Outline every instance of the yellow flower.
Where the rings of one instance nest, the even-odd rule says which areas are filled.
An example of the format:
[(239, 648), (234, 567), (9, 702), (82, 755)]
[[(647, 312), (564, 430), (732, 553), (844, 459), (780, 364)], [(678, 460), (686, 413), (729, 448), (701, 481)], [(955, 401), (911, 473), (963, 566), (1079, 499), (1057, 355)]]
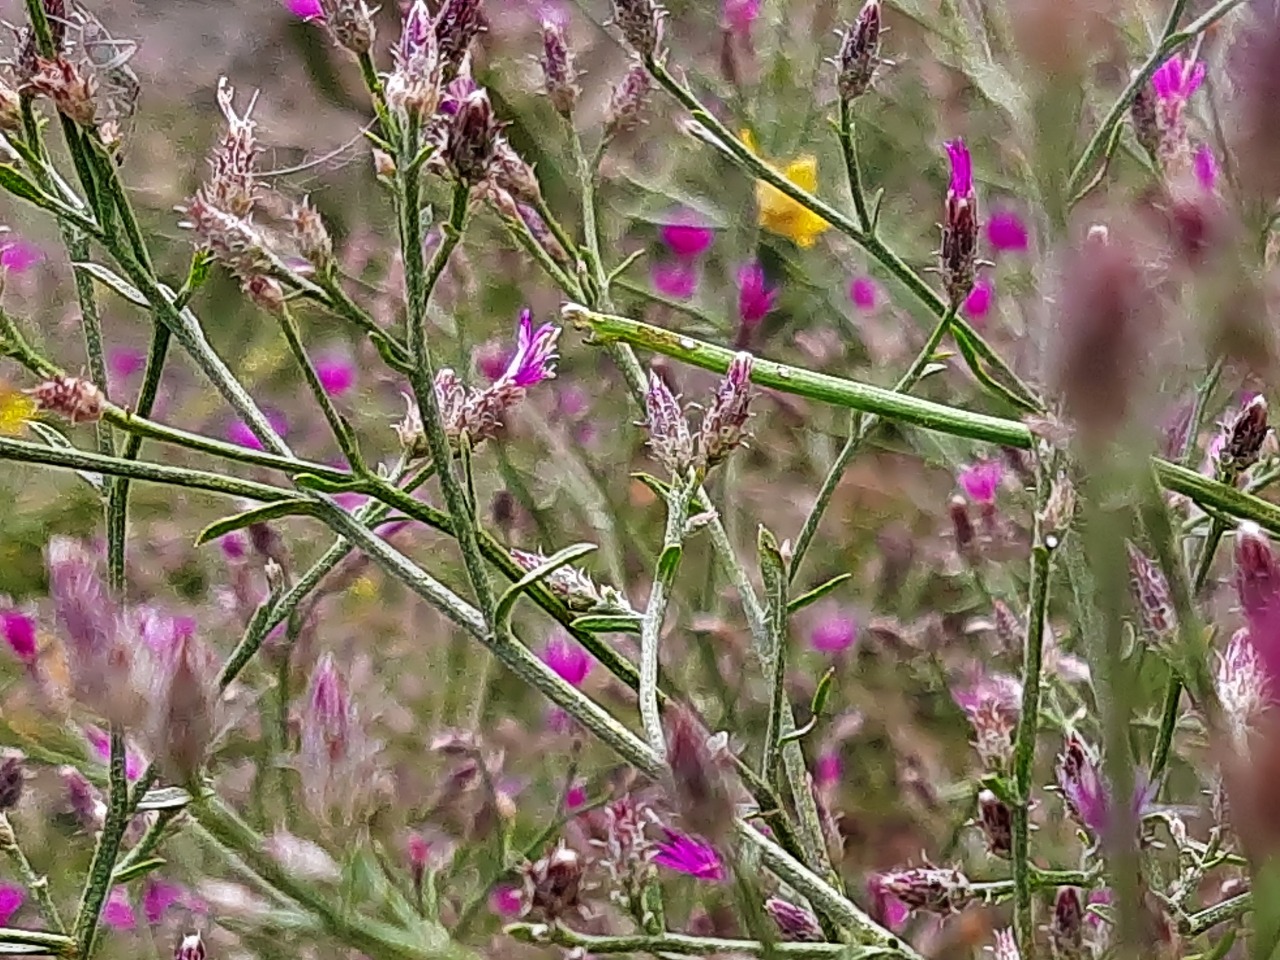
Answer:
[[(816, 238), (831, 226), (822, 218), (768, 183), (757, 181), (756, 190), (759, 226), (767, 231), (789, 238), (801, 248), (808, 248), (814, 245)], [(817, 157), (807, 154), (792, 159), (781, 172), (787, 180), (809, 193), (816, 192), (818, 176)], [(754, 154), (759, 153), (750, 130), (742, 130), (740, 137), (745, 146)]]
[(14, 436), (21, 432), (24, 426), (36, 414), (37, 406), (34, 400), (23, 392), (0, 381), (0, 435)]

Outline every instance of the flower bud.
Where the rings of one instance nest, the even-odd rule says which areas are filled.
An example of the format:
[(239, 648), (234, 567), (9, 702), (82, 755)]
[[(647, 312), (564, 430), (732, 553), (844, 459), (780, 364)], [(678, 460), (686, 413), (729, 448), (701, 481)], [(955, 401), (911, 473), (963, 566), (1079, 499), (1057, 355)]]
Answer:
[[(585, 573), (571, 564), (558, 568), (543, 580), (544, 585), (564, 603), (571, 612), (580, 613), (605, 610), (629, 611), (630, 607), (624, 596), (612, 587), (598, 585)], [(530, 572), (541, 566), (547, 561), (547, 557), (539, 553), (512, 549), (512, 557), (523, 570)]]
[(719, 384), (714, 398), (704, 415), (699, 442), (699, 448), (704, 466), (709, 469), (724, 461), (734, 449), (745, 444), (747, 437), (744, 427), (749, 415), (749, 405), (752, 392), (750, 382), (753, 358), (749, 353), (739, 352), (734, 357), (724, 378)]
[(99, 389), (90, 381), (79, 377), (58, 376), (41, 384), (29, 392), (41, 410), (55, 413), (68, 419), (71, 423), (96, 422), (101, 419), (105, 399)]
[(633, 64), (623, 78), (612, 90), (605, 120), (605, 142), (613, 139), (617, 134), (634, 130), (641, 124), (648, 103), (651, 90), (651, 81), (648, 73), (641, 64)]
[(301, 733), (298, 760), (304, 795), (308, 805), (317, 816), (326, 817), (337, 807), (345, 814), (350, 812), (363, 787), (361, 765), (366, 755), (362, 731), (345, 683), (331, 655), (325, 654), (314, 669), (301, 713)]
[(310, 204), (309, 200), (305, 199), (292, 208), (289, 218), (294, 240), (297, 245), (300, 254), (319, 270), (324, 270), (331, 263), (333, 254), (332, 240), (318, 211)]
[(673, 476), (683, 475), (694, 463), (694, 444), (683, 409), (662, 378), (655, 372), (651, 371), (645, 399), (650, 448), (655, 458), (669, 470)]
[(151, 751), (167, 777), (180, 784), (190, 784), (197, 777), (215, 733), (218, 696), (216, 663), (210, 650), (198, 641), (192, 630), (176, 630), (172, 648), (163, 652), (148, 701), (151, 706), (148, 728)]
[(1129, 115), (1136, 140), (1153, 161), (1157, 158), (1162, 140), (1155, 92), (1150, 83), (1143, 83), (1138, 89), (1130, 106)]
[(551, 17), (544, 17), (541, 24), (543, 51), (540, 61), (544, 77), (545, 91), (551, 103), (558, 113), (567, 119), (572, 115), (579, 93), (572, 53), (566, 40), (562, 26)]
[(975, 284), (977, 248), (979, 232), (977, 198), (973, 183), (970, 155), (962, 140), (956, 139), (945, 144), (951, 165), (951, 178), (945, 202), (941, 254), (941, 273), (952, 307), (958, 307), (967, 298)]
[(445, 0), (435, 21), (435, 33), (446, 82), (453, 79), (461, 68), (474, 40), (484, 28), (484, 19), (481, 0)]
[(496, 155), (498, 139), (498, 125), (487, 92), (477, 89), (464, 97), (452, 118), (446, 148), (446, 158), (452, 171), (460, 180), (475, 185), (485, 179), (491, 171)]
[(1053, 917), (1049, 929), (1049, 935), (1052, 954), (1055, 960), (1080, 960), (1085, 955), (1084, 938), (1084, 913), (1078, 890), (1072, 887), (1061, 887), (1056, 897)]
[(254, 274), (242, 283), (242, 289), (257, 306), (266, 312), (277, 316), (284, 313), (286, 302), (284, 291), (280, 283), (271, 277), (260, 274)]
[(884, 892), (899, 899), (910, 908), (945, 914), (956, 912), (970, 900), (972, 895), (968, 879), (959, 870), (929, 867), (922, 867), (880, 874), (877, 879), (879, 888)]
[(1257, 462), (1261, 450), (1270, 430), (1268, 420), (1268, 406), (1264, 397), (1258, 395), (1245, 404), (1225, 429), (1223, 443), (1217, 458), (1220, 477), (1229, 482), (1233, 482), (1244, 471)]
[(107, 808), (100, 792), (78, 770), (71, 766), (65, 766), (58, 770), (66, 792), (68, 807), (85, 832), (92, 834), (102, 828)]
[(1168, 649), (1168, 645), (1173, 641), (1177, 628), (1176, 617), (1172, 607), (1168, 584), (1160, 568), (1130, 541), (1128, 547), (1130, 582), (1139, 609), (1143, 632), (1148, 640), (1160, 648)]
[(550, 854), (527, 867), (525, 873), (525, 883), (529, 905), (548, 921), (554, 921), (564, 916), (567, 912), (580, 906), (580, 896), (584, 865), (580, 856), (561, 842)]
[(1246, 753), (1250, 731), (1254, 730), (1273, 697), (1272, 684), (1252, 643), (1247, 629), (1242, 628), (1233, 635), (1224, 652), (1219, 653), (1215, 687), (1232, 740), (1241, 754)]
[(25, 773), (22, 755), (11, 755), (0, 762), (0, 813), (6, 812), (16, 807), (22, 798), (25, 781)]
[(1010, 808), (990, 790), (982, 790), (978, 797), (979, 823), (987, 842), (989, 853), (993, 856), (1004, 859), (1010, 859), (1012, 852), (1012, 814)]
[(844, 33), (838, 58), (838, 88), (840, 97), (847, 102), (862, 95), (869, 88), (879, 61), (880, 38), (882, 26), (881, 0), (867, 0), (855, 20)]
[(732, 784), (722, 748), (712, 748), (705, 729), (690, 708), (674, 705), (666, 711), (665, 721), (667, 758), (671, 774), (668, 789), (687, 829), (714, 842), (731, 830), (735, 812)]
[(786, 941), (811, 942), (821, 942), (825, 940), (825, 936), (815, 916), (809, 911), (778, 897), (770, 897), (765, 904), (766, 911), (777, 926), (782, 939)]
[(199, 932), (185, 935), (175, 950), (174, 960), (206, 960), (206, 949)]
[(614, 12), (614, 21), (627, 43), (640, 58), (645, 59), (656, 56), (661, 36), (661, 22), (664, 15), (663, 9), (652, 0), (613, 0)]

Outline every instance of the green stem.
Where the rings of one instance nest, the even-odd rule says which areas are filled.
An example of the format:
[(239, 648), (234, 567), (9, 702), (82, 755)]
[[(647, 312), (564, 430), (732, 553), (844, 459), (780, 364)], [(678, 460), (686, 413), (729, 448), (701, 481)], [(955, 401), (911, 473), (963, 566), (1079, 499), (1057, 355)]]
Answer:
[(1181, 696), (1183, 688), (1180, 676), (1174, 671), (1171, 676), (1167, 685), (1161, 715), (1161, 720), (1152, 754), (1150, 769), (1150, 781), (1157, 783), (1163, 775), (1170, 757), (1172, 744), (1180, 713)]
[(776, 782), (777, 761), (787, 704), (785, 693), (787, 654), (788, 606), (788, 585), (786, 566), (775, 536), (762, 525), (758, 535), (758, 549), (762, 579), (765, 588), (766, 608), (766, 620), (769, 636), (769, 645), (765, 662), (770, 692), (770, 702), (761, 762), (760, 777), (771, 784)]
[(379, 121), (382, 137), (390, 142), (395, 135), (396, 129), (386, 103), (383, 85), (378, 75), (372, 56), (368, 51), (357, 56), (363, 80), (371, 98), (375, 113)]
[(1178, 923), (1178, 932), (1188, 937), (1197, 936), (1223, 923), (1241, 918), (1252, 909), (1252, 894), (1246, 891), (1203, 910), (1180, 919)]
[(321, 381), (307, 353), (295, 320), (287, 305), (281, 305), (278, 317), (284, 335), (289, 348), (300, 368), (309, 387), (346, 459), (353, 469), (359, 468), (361, 461), (354, 436), (349, 426), (338, 412), (328, 392)]
[(523, 942), (538, 944), (552, 944), (585, 951), (592, 956), (625, 953), (646, 953), (660, 958), (667, 955), (688, 956), (707, 956), (726, 955), (768, 958), (772, 956), (792, 960), (820, 960), (824, 958), (841, 958), (845, 960), (868, 960), (902, 956), (898, 950), (884, 947), (859, 948), (837, 943), (810, 943), (794, 942), (766, 943), (759, 941), (694, 936), (678, 933), (666, 933), (655, 935), (600, 936), (577, 932), (559, 924), (553, 925), (518, 923), (507, 927), (505, 932)]
[(50, 925), (56, 933), (65, 935), (66, 928), (50, 893), (48, 879), (37, 874), (18, 842), (9, 819), (4, 813), (0, 813), (0, 849), (10, 860), (22, 881), (35, 900), (46, 923)]
[(126, 750), (123, 731), (119, 725), (112, 723), (110, 733), (109, 787), (107, 810), (103, 828), (96, 844), (77, 911), (73, 934), (81, 957), (88, 958), (92, 956), (100, 923), (101, 910), (112, 885), (111, 881), (120, 847), (130, 819), (129, 788), (126, 772)]
[(55, 956), (76, 957), (76, 942), (68, 936), (52, 933), (13, 928), (0, 927), (0, 944), (26, 946), (44, 948), (46, 952)]
[(641, 623), (640, 649), (639, 706), (643, 728), (651, 747), (658, 756), (666, 758), (665, 736), (659, 711), (658, 690), (660, 639), (671, 591), (682, 553), (689, 504), (694, 482), (678, 481), (672, 487), (668, 500), (663, 546)]
[(841, 98), (839, 108), (840, 115), (839, 134), (849, 187), (861, 233), (868, 235), (874, 234), (871, 214), (867, 206), (862, 179), (853, 119), (852, 101)]

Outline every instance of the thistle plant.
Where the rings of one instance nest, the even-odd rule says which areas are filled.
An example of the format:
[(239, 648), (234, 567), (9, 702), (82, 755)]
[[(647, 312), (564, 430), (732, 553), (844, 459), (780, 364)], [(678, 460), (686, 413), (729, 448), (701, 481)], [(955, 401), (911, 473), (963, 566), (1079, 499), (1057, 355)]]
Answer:
[[(0, 719), (0, 950), (72, 958), (139, 955), (141, 933), (180, 959), (300, 950), (405, 960), (473, 957), (528, 945), (578, 955), (866, 957), (1272, 957), (1280, 948), (1280, 839), (1272, 814), (1280, 688), (1280, 510), (1264, 496), (1280, 475), (1265, 389), (1277, 354), (1264, 312), (1273, 263), (1277, 18), (1257, 2), (1057, 10), (1042, 2), (919, 10), (875, 0), (842, 11), (838, 37), (804, 37), (812, 9), (729, 0), (717, 11), (613, 0), (602, 42), (578, 10), (544, 10), (525, 28), (478, 0), (372, 6), (357, 0), (289, 0), (292, 25), (360, 108), (360, 164), (318, 184), (268, 165), (280, 88), (222, 76), (208, 99), (220, 117), (208, 158), (173, 212), (145, 207), (147, 96), (122, 98), (131, 53), (78, 2), (29, 0), (0, 77), (0, 177), (15, 223), (0, 241), (0, 484), (13, 505), (0, 516), (0, 633), (6, 648)], [(34, 247), (16, 218), (56, 231), (64, 251)], [(359, 182), (361, 236), (334, 199)]]

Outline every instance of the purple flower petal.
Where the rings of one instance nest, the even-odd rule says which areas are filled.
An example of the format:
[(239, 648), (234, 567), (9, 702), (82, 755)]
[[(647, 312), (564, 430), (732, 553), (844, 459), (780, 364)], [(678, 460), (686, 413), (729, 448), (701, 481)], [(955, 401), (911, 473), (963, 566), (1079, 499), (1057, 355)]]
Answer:
[(762, 6), (762, 0), (723, 0), (721, 19), (724, 27), (733, 33), (743, 37), (749, 37), (753, 26), (760, 15)]
[(837, 609), (833, 609), (815, 623), (810, 633), (810, 644), (814, 650), (822, 653), (837, 654), (845, 652), (856, 642), (858, 629), (856, 619)]
[(0, 242), (0, 270), (16, 273), (22, 273), (37, 265), (45, 259), (43, 252), (36, 245), (21, 239), (9, 239)]
[(591, 670), (592, 664), (590, 656), (577, 642), (566, 636), (557, 634), (549, 640), (543, 652), (542, 659), (555, 673), (568, 683), (576, 687), (581, 685)]
[(961, 310), (965, 317), (971, 320), (984, 320), (990, 311), (994, 297), (994, 285), (988, 280), (980, 277), (976, 282), (962, 305)]
[(323, 9), (319, 0), (283, 0), (284, 4), (291, 13), (299, 18), (310, 19), (323, 19)]
[(11, 884), (0, 885), (0, 926), (8, 926), (11, 919), (24, 903), (25, 895), (22, 888)]
[(879, 285), (869, 277), (857, 277), (850, 283), (849, 296), (852, 303), (857, 309), (866, 312), (870, 312), (876, 309), (881, 299), (881, 291)]
[(558, 357), (554, 349), (561, 329), (552, 323), (543, 324), (534, 331), (531, 310), (524, 309), (518, 321), (517, 348), (500, 379), (509, 381), (517, 387), (525, 388), (555, 377), (555, 361)]
[(489, 906), (491, 911), (500, 917), (507, 918), (512, 918), (520, 915), (523, 910), (523, 895), (519, 888), (513, 886), (505, 885), (494, 888), (489, 897)]
[(32, 618), (14, 609), (2, 609), (0, 613), (0, 634), (18, 659), (25, 663), (33, 663), (37, 653), (37, 642), (36, 625)]
[(173, 905), (182, 903), (185, 898), (185, 890), (180, 886), (162, 880), (154, 879), (148, 882), (144, 888), (142, 903), (143, 912), (148, 924), (154, 926), (160, 923), (166, 911)]
[[(262, 443), (244, 421), (236, 420), (228, 427), (227, 438), (230, 442), (249, 449), (260, 451), (264, 449)], [(272, 412), (268, 412), (265, 417), (276, 433), (283, 437), (287, 432), (287, 422), (282, 415)]]
[(657, 853), (653, 861), (660, 866), (704, 880), (714, 882), (724, 879), (724, 871), (721, 859), (713, 847), (696, 838), (667, 829), (666, 840), (656, 845)]
[(696, 215), (689, 211), (681, 211), (661, 227), (660, 234), (662, 241), (671, 253), (680, 259), (691, 260), (703, 255), (710, 247), (714, 240), (714, 233), (712, 229), (698, 222)]
[(944, 147), (949, 159), (951, 167), (951, 173), (949, 191), (958, 196), (966, 196), (974, 191), (973, 183), (971, 159), (968, 149), (961, 138), (945, 142)]
[(994, 501), (1004, 474), (1004, 468), (1000, 461), (992, 460), (986, 460), (968, 465), (961, 470), (958, 476), (959, 485), (969, 499), (975, 502), (988, 504)]
[(988, 241), (995, 250), (1003, 252), (1019, 252), (1027, 250), (1029, 245), (1029, 235), (1027, 227), (1020, 216), (1016, 212), (1006, 210), (993, 213), (986, 225), (986, 229)]
[(743, 325), (750, 327), (757, 325), (773, 308), (778, 293), (777, 289), (768, 286), (762, 265), (758, 262), (752, 262), (745, 265), (739, 270), (738, 277), (739, 294), (738, 305), (740, 321)]
[(839, 783), (843, 775), (843, 763), (839, 754), (833, 751), (821, 753), (815, 760), (813, 774), (815, 784), (820, 788), (831, 788)]
[(315, 372), (324, 390), (331, 396), (335, 397), (340, 396), (352, 389), (356, 381), (356, 369), (354, 364), (345, 358), (335, 357), (321, 358), (315, 362)]
[(664, 296), (677, 300), (685, 300), (691, 298), (697, 290), (699, 275), (697, 267), (692, 263), (680, 261), (663, 261), (654, 263), (651, 268), (651, 281), (655, 290)]
[(1193, 171), (1197, 181), (1204, 190), (1211, 192), (1216, 188), (1219, 170), (1218, 161), (1211, 147), (1206, 144), (1202, 144), (1198, 147), (1193, 156)]
[(120, 930), (133, 930), (137, 924), (137, 919), (133, 908), (128, 901), (126, 892), (123, 888), (117, 887), (112, 892), (102, 910), (102, 921), (113, 929)]
[(131, 348), (114, 348), (108, 351), (107, 358), (108, 367), (112, 375), (120, 379), (127, 379), (141, 373), (145, 367), (146, 357), (144, 352)]

